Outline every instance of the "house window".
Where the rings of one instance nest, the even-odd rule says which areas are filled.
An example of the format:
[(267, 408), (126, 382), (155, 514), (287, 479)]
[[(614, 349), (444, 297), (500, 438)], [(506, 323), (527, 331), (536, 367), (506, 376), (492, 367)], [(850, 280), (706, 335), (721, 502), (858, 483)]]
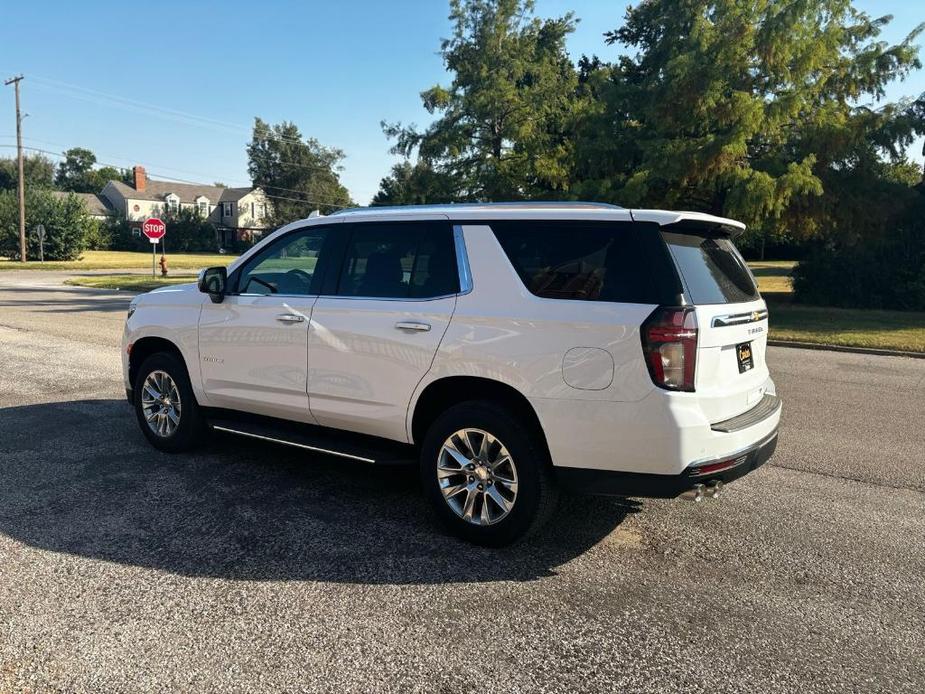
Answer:
[(223, 205), (223, 217), (229, 217), (233, 215), (233, 203), (229, 202), (225, 202)]
[(250, 203), (251, 217), (254, 218), (255, 216), (255, 203), (253, 202)]
[(209, 208), (208, 202), (204, 201), (200, 201), (198, 204), (198, 209), (201, 216), (208, 216), (209, 211), (208, 210), (208, 206)]
[(260, 218), (265, 218), (267, 215), (267, 206), (265, 203), (261, 203), (259, 208), (260, 212)]
[(174, 213), (178, 211), (180, 206), (179, 203), (180, 202), (178, 196), (171, 194), (166, 197), (167, 202), (167, 206), (169, 211)]

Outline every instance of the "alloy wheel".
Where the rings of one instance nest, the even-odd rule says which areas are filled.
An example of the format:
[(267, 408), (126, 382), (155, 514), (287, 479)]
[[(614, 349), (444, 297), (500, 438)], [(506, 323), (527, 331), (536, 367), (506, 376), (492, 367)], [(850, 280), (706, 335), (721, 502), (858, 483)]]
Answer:
[(158, 370), (150, 373), (145, 380), (142, 387), (141, 400), (143, 415), (150, 429), (159, 437), (167, 438), (173, 435), (179, 425), (181, 413), (181, 400), (177, 385), (168, 373), (164, 371)]
[(447, 438), (439, 451), (437, 465), (437, 478), (444, 500), (457, 516), (474, 525), (485, 526), (496, 523), (508, 516), (515, 504), (518, 490), (518, 480), (516, 466), (505, 446), (495, 436), (481, 429), (467, 428), (457, 431)]

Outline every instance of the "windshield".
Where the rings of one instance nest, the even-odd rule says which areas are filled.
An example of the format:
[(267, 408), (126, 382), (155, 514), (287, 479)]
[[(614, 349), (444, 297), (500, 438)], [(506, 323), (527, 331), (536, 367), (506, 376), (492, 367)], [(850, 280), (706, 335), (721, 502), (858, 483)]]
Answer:
[(708, 232), (700, 233), (678, 233), (663, 231), (662, 235), (671, 252), (686, 285), (690, 300), (695, 304), (718, 304), (747, 302), (757, 299), (759, 295), (753, 276), (735, 246), (727, 236)]

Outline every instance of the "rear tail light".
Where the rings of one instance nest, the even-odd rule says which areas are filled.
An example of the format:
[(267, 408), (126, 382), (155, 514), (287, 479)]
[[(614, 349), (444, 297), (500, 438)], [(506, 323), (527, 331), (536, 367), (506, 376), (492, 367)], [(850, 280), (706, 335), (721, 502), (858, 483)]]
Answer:
[(695, 309), (691, 307), (660, 307), (654, 311), (644, 323), (641, 330), (642, 345), (650, 375), (654, 383), (659, 387), (670, 390), (693, 392), (696, 362), (698, 331)]

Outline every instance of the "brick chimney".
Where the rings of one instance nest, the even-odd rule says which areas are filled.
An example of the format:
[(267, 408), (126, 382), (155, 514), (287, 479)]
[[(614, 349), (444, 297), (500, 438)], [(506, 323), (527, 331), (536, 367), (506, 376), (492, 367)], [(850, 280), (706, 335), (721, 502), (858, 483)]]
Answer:
[(137, 191), (142, 192), (145, 190), (147, 178), (144, 167), (140, 165), (133, 166), (134, 187)]

